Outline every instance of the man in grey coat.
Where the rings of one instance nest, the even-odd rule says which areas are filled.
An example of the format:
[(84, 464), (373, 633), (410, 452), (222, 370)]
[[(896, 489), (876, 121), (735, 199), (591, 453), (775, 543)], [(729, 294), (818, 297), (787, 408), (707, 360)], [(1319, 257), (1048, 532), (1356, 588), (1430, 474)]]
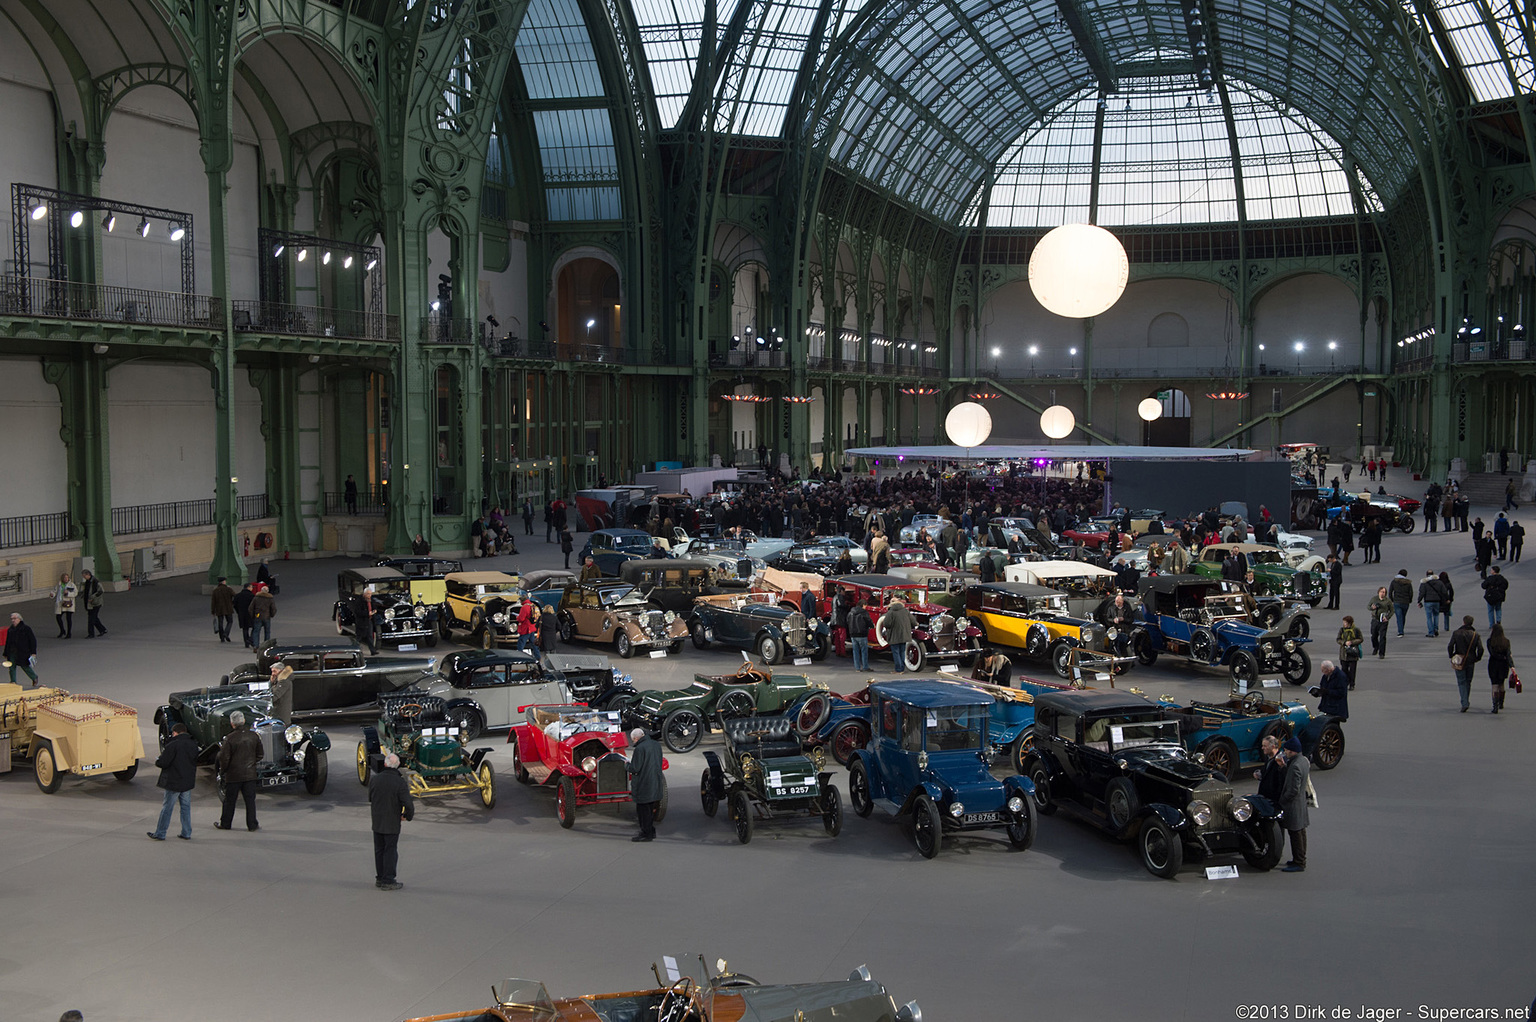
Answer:
[(1285, 771), (1280, 803), (1283, 814), (1283, 825), (1289, 835), (1292, 858), (1283, 868), (1282, 872), (1305, 872), (1307, 848), (1306, 831), (1309, 823), (1307, 790), (1311, 763), (1303, 753), (1299, 740), (1293, 736), (1284, 744), (1284, 752), (1289, 761)]
[(886, 628), (886, 639), (891, 649), (895, 673), (905, 673), (906, 646), (912, 640), (913, 626), (913, 619), (904, 601), (897, 599), (891, 602), (884, 617)]
[(636, 842), (648, 842), (655, 838), (655, 813), (665, 791), (661, 748), (642, 728), (634, 728), (630, 734), (632, 753), (627, 767), (630, 777), (631, 795), (636, 805), (640, 832), (630, 840)]
[(399, 890), (404, 886), (395, 879), (398, 861), (398, 841), (400, 836), (402, 819), (408, 821), (414, 817), (414, 806), (408, 783), (399, 771), (400, 759), (395, 753), (389, 753), (384, 759), (384, 766), (370, 776), (368, 786), (376, 870), (376, 888), (383, 890)]

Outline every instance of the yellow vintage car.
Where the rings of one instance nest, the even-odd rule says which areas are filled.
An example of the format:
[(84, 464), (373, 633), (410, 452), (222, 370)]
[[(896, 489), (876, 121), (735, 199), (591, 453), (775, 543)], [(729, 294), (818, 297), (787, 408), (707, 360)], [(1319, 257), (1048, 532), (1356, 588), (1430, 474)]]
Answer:
[(514, 644), (517, 640), (517, 611), (522, 598), (520, 578), (515, 575), (494, 571), (453, 572), (445, 577), (445, 601), (448, 627), (469, 631), (482, 648), (490, 648), (503, 643)]
[(124, 782), (133, 779), (144, 751), (135, 708), (95, 695), (79, 695), (52, 688), (25, 690), (14, 684), (0, 684), (0, 732), (10, 735), (12, 759), (31, 760), (35, 781), (44, 793), (55, 793), (67, 773), (89, 778), (109, 774)]
[(988, 643), (1022, 649), (1032, 658), (1049, 661), (1059, 676), (1067, 677), (1073, 668), (1073, 648), (1101, 652), (1106, 651), (1105, 628), (1097, 622), (1072, 616), (1068, 611), (1066, 594), (1042, 586), (1017, 582), (998, 582), (973, 585), (967, 588), (965, 614), (970, 623), (983, 632)]
[(385, 558), (377, 562), (377, 566), (392, 568), (404, 574), (410, 581), (410, 595), (413, 603), (419, 602), (431, 607), (442, 607), (446, 598), (446, 575), (463, 572), (462, 560), (421, 556), (415, 557)]

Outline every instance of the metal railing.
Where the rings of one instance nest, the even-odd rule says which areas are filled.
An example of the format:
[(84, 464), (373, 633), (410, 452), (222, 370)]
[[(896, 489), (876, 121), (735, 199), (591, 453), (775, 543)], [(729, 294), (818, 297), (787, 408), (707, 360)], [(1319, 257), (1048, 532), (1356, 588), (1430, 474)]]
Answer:
[(553, 342), (530, 340), (512, 337), (488, 339), (485, 344), (487, 350), (493, 357), (551, 360), (556, 357), (556, 347)]
[(272, 302), (241, 300), (233, 302), (233, 324), (236, 331), (296, 336), (323, 337), (398, 341), (399, 335), (398, 316), (353, 310), (292, 305)]
[(482, 339), (487, 326), (468, 319), (443, 317), (435, 314), (421, 317), (419, 323), (418, 340), (424, 343), (451, 344), (471, 344)]
[(214, 524), (216, 500), (210, 499), (117, 507), (111, 510), (111, 528), (114, 536), (123, 536), (182, 528), (206, 526)]
[(324, 513), (328, 515), (342, 515), (355, 514), (361, 516), (383, 515), (387, 512), (388, 488), (359, 488), (355, 511), (350, 510), (346, 503), (344, 491), (327, 491), (324, 495)]
[(0, 279), (0, 315), (31, 316), (87, 321), (223, 329), (222, 302), (211, 296), (159, 291), (5, 274)]
[(68, 511), (45, 514), (13, 517), (0, 519), (0, 549), (42, 545), (62, 542), (70, 538), (70, 518)]
[(237, 519), (243, 521), (262, 519), (272, 517), (268, 494), (236, 495)]

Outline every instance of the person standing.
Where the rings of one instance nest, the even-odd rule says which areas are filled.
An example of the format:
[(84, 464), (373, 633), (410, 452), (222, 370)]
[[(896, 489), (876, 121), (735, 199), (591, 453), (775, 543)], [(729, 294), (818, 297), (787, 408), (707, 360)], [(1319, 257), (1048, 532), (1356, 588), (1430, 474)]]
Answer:
[(1254, 770), (1253, 775), (1259, 782), (1257, 794), (1278, 807), (1283, 793), (1284, 774), (1287, 764), (1283, 754), (1282, 741), (1276, 734), (1264, 734), (1261, 740), (1261, 754), (1264, 760), (1261, 768)]
[(1325, 609), (1339, 609), (1340, 592), (1342, 583), (1342, 564), (1337, 556), (1330, 554), (1327, 559), (1329, 595)]
[(416, 556), (428, 556), (431, 552), (431, 544), (422, 533), (417, 533), (412, 545), (412, 553)]
[(72, 627), (74, 613), (78, 596), (78, 590), (69, 573), (60, 574), (59, 583), (53, 592), (54, 598), (54, 610), (59, 629), (58, 639), (72, 638)]
[(819, 603), (815, 594), (810, 588), (809, 583), (801, 582), (798, 600), (800, 612), (808, 621), (818, 616)]
[(376, 874), (376, 889), (393, 891), (401, 889), (404, 885), (397, 881), (398, 847), (402, 820), (411, 821), (414, 815), (414, 805), (407, 781), (399, 772), (400, 761), (398, 755), (392, 752), (385, 756), (382, 768), (372, 773), (368, 785)]
[(1518, 520), (1513, 520), (1510, 526), (1508, 536), (1510, 559), (1515, 563), (1519, 563), (1523, 546), (1525, 531)]
[(517, 618), (517, 632), (518, 636), (517, 647), (522, 652), (537, 653), (538, 629), (534, 600), (525, 596), (520, 603)]
[(359, 594), (352, 597), (352, 611), (355, 638), (360, 646), (368, 650), (369, 655), (375, 655), (377, 651), (375, 636), (376, 631), (373, 614), (373, 589), (369, 585)]
[(1470, 685), (1476, 663), (1481, 660), (1484, 652), (1483, 641), (1475, 629), (1473, 616), (1467, 614), (1463, 619), (1463, 625), (1451, 634), (1447, 650), (1458, 686), (1460, 699), (1460, 711), (1464, 713), (1469, 709)]
[(1501, 624), (1493, 624), (1486, 645), (1488, 656), (1487, 670), (1492, 686), (1492, 714), (1498, 714), (1504, 705), (1506, 681), (1513, 668), (1511, 644)]
[(185, 725), (178, 722), (172, 726), (171, 733), (154, 765), (161, 769), (156, 785), (164, 790), (163, 803), (155, 829), (146, 835), (157, 842), (165, 839), (173, 810), (180, 805), (180, 839), (190, 840), (192, 828), (191, 817), (191, 794), (196, 782), (197, 741), (188, 733)]
[(1348, 614), (1342, 618), (1343, 624), (1335, 639), (1340, 649), (1340, 666), (1347, 679), (1348, 689), (1355, 689), (1358, 663), (1361, 658), (1364, 639), (1363, 633), (1355, 624), (1355, 619)]
[(853, 666), (856, 671), (866, 671), (870, 670), (869, 655), (869, 634), (873, 626), (870, 612), (856, 596), (848, 614), (848, 628)]
[(1519, 505), (1516, 499), (1518, 492), (1516, 483), (1514, 479), (1510, 479), (1505, 488), (1503, 510), (1508, 511), (1511, 507), (1518, 508)]
[(602, 574), (596, 565), (592, 556), (588, 555), (585, 559), (579, 573), (579, 581), (583, 582), (599, 580)]
[(554, 520), (553, 501), (546, 501), (544, 509), (544, 521), (546, 528), (546, 543), (551, 542), (554, 526)]
[(913, 620), (905, 602), (899, 598), (891, 601), (884, 616), (886, 632), (885, 638), (891, 650), (895, 673), (905, 673), (906, 646), (912, 640)]
[(243, 584), (241, 591), (232, 598), (232, 607), (238, 618), (238, 622), (242, 630), (244, 646), (250, 648), (255, 647), (252, 640), (253, 620), (251, 610), (251, 604), (254, 598), (254, 589), (252, 584), (248, 582)]
[(569, 530), (562, 524), (559, 532), (560, 544), (560, 548), (564, 558), (564, 566), (565, 570), (569, 570), (569, 565), (570, 557), (573, 551), (573, 537)]
[(632, 753), (627, 767), (630, 778), (631, 796), (636, 805), (640, 832), (630, 840), (636, 842), (647, 842), (655, 839), (655, 812), (665, 790), (663, 774), (662, 754), (658, 743), (641, 728), (634, 728), (630, 734)]
[(280, 661), (272, 663), (269, 676), (269, 693), (271, 701), (268, 715), (286, 724), (293, 724), (293, 668)]
[(235, 613), (234, 601), (235, 593), (227, 584), (227, 578), (221, 576), (218, 580), (218, 584), (211, 593), (210, 612), (215, 618), (215, 632), (221, 642), (230, 642), (229, 634), (232, 626)]
[[(839, 657), (847, 655), (848, 623), (849, 611), (847, 591), (839, 587), (834, 590), (831, 606), (831, 634), (835, 655)], [(846, 549), (843, 556), (848, 556)]]
[(353, 475), (348, 473), (344, 485), (344, 500), (350, 516), (357, 516), (358, 487)]
[(1481, 584), (1488, 610), (1488, 622), (1490, 628), (1502, 622), (1502, 606), (1506, 599), (1508, 588), (1508, 579), (1502, 575), (1497, 565), (1490, 567), (1491, 575), (1483, 580)]
[(91, 570), (83, 569), (78, 598), (85, 608), (88, 620), (87, 638), (91, 638), (99, 634), (105, 636), (107, 631), (101, 623), (99, 613), (104, 601), (103, 588)]
[(558, 634), (558, 618), (553, 606), (547, 604), (543, 606), (538, 621), (538, 645), (540, 650), (547, 653), (554, 651), (556, 638)]
[(1442, 588), (1438, 577), (1432, 569), (1428, 569), (1418, 588), (1418, 605), (1425, 609), (1427, 625), (1426, 637), (1436, 637), (1439, 633), (1439, 610), (1442, 599)]
[(1454, 587), (1447, 571), (1442, 571), (1437, 575), (1441, 584), (1442, 598), (1440, 607), (1444, 620), (1444, 627), (1448, 633), (1451, 629), (1452, 604), (1454, 597)]
[(1308, 692), (1319, 699), (1318, 712), (1338, 717), (1342, 720), (1348, 720), (1348, 692), (1350, 687), (1347, 675), (1331, 661), (1325, 659), (1321, 665), (1321, 671), (1318, 682)]
[(12, 684), (16, 683), (17, 669), (22, 670), (31, 680), (33, 688), (38, 686), (38, 677), (35, 670), (37, 646), (35, 634), (19, 612), (11, 612), (10, 617), (10, 626), (7, 632), (3, 649), (3, 657), (9, 666), (9, 680)]
[(1384, 659), (1387, 646), (1388, 624), (1393, 615), (1393, 605), (1387, 594), (1387, 587), (1379, 587), (1369, 606), (1372, 653)]
[(258, 736), (248, 728), (244, 712), (236, 710), (228, 716), (233, 730), (222, 739), (216, 761), (224, 787), (221, 819), (215, 825), (216, 829), (231, 830), (237, 798), (243, 798), (247, 831), (259, 830), (255, 807), (255, 796), (257, 789), (257, 767), (262, 754), (261, 742)]
[(1283, 813), (1282, 822), (1289, 836), (1292, 859), (1282, 868), (1282, 872), (1305, 872), (1307, 861), (1307, 828), (1309, 824), (1309, 810), (1307, 792), (1309, 780), (1310, 762), (1302, 752), (1299, 740), (1293, 736), (1286, 740), (1283, 749), (1287, 764), (1283, 778), (1280, 806)]
[(1498, 560), (1505, 560), (1507, 556), (1507, 547), (1510, 522), (1506, 514), (1500, 512), (1493, 523), (1492, 534), (1497, 550)]
[(257, 582), (250, 605), (250, 610), (252, 621), (252, 647), (258, 647), (263, 641), (271, 640), (271, 622), (275, 614), (275, 601), (267, 585)]

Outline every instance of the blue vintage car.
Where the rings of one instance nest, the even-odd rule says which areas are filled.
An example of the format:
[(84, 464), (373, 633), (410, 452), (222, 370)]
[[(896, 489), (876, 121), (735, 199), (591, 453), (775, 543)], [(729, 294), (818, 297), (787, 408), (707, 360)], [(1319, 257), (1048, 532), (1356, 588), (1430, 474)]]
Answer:
[(1161, 575), (1142, 580), (1138, 589), (1142, 609), (1130, 636), (1131, 648), (1143, 665), (1151, 665), (1162, 653), (1183, 657), (1189, 664), (1228, 668), (1235, 689), (1239, 684), (1256, 689), (1261, 677), (1284, 677), (1289, 684), (1300, 685), (1310, 676), (1311, 664), (1304, 646), (1310, 638), (1287, 629), (1284, 620), (1271, 629), (1252, 623), (1252, 598), (1239, 582), (1191, 575)]
[(587, 557), (591, 556), (599, 570), (604, 576), (615, 577), (619, 575), (619, 565), (628, 560), (652, 557), (653, 539), (649, 533), (639, 529), (607, 528), (594, 531), (580, 551), (578, 562), (584, 564)]
[(1207, 768), (1231, 780), (1242, 767), (1259, 766), (1262, 762), (1261, 741), (1267, 735), (1276, 733), (1282, 740), (1294, 734), (1299, 738), (1305, 753), (1316, 769), (1327, 770), (1336, 767), (1344, 755), (1345, 741), (1341, 720), (1330, 715), (1314, 714), (1302, 703), (1295, 701), (1270, 701), (1261, 690), (1221, 703), (1197, 701), (1183, 707), (1165, 696), (1159, 700), (1171, 717), (1179, 722), (1181, 739), (1189, 751), (1202, 753)]
[(870, 713), (876, 730), (869, 746), (854, 753), (850, 766), (849, 790), (852, 807), (860, 817), (869, 817), (877, 803), (891, 815), (908, 823), (919, 853), (930, 859), (938, 854), (944, 836), (983, 829), (1004, 828), (1013, 847), (1026, 850), (1034, 840), (1037, 823), (1033, 784), (1021, 775), (998, 780), (990, 774), (987, 735), (992, 697), (974, 687), (947, 680), (920, 679), (879, 682), (869, 685)]

